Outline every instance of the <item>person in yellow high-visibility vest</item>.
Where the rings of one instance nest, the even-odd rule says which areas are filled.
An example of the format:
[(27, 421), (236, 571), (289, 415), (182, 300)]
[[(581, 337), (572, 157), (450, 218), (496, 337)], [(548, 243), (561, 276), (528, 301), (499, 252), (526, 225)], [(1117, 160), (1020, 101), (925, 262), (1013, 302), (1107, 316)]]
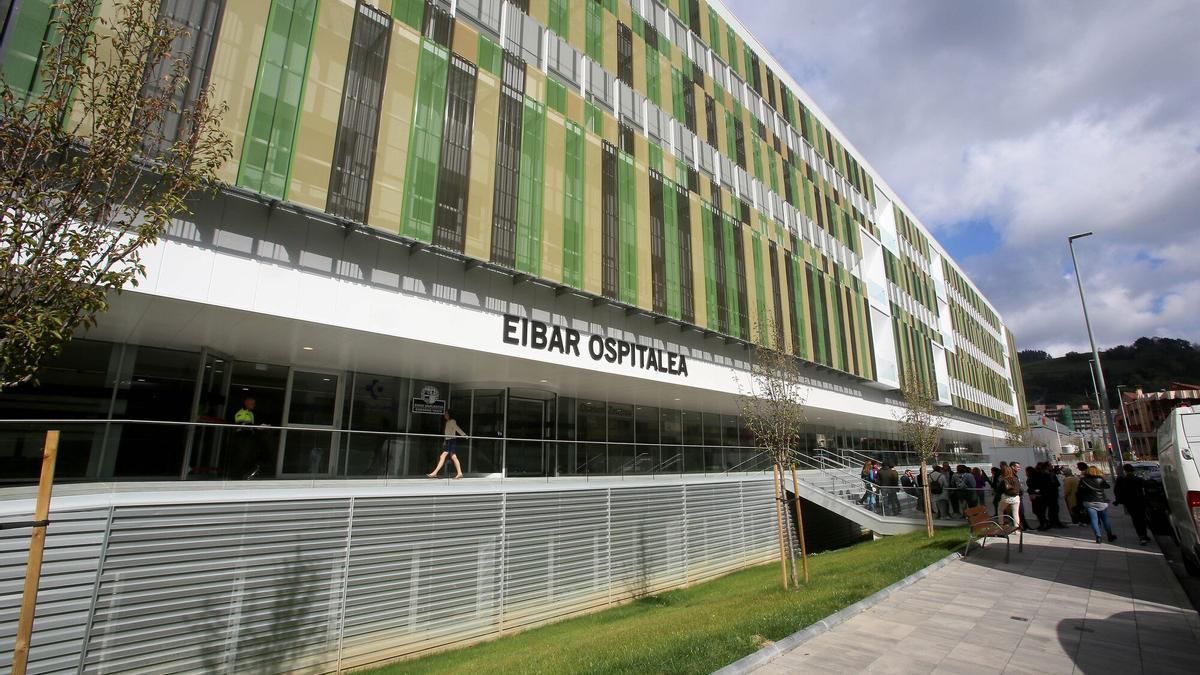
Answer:
[(256, 404), (255, 398), (247, 397), (244, 401), (243, 407), (236, 412), (233, 420), (237, 424), (253, 425), (255, 422), (255, 416), (254, 411)]
[[(261, 469), (259, 444), (251, 428), (237, 430), (235, 434), (235, 446), (238, 451), (238, 462), (242, 468), (238, 473), (244, 472), (244, 478), (248, 480), (256, 477)], [(246, 427), (252, 427), (255, 423), (255, 411), (256, 402), (253, 397), (247, 397), (243, 403), (243, 407), (234, 414), (234, 423)]]

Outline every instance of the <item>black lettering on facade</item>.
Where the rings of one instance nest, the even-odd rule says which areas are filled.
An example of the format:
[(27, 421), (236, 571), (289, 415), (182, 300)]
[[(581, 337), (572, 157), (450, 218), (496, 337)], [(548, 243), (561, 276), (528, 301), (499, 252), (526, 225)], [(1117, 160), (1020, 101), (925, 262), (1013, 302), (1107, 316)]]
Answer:
[[(588, 339), (588, 355), (595, 361), (604, 361), (641, 369), (686, 376), (686, 365), (682, 354), (667, 352), (661, 349), (616, 338), (591, 335)], [(502, 339), (504, 343), (567, 355), (580, 356), (581, 333), (575, 329), (504, 313), (502, 317)]]

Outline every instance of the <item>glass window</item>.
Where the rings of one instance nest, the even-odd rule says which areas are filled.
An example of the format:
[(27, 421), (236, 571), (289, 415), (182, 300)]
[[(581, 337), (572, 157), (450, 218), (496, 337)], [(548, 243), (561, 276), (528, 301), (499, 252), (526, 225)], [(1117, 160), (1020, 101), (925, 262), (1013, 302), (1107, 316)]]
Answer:
[[(199, 362), (199, 353), (127, 345), (114, 401), (113, 418), (136, 420), (163, 420), (185, 422), (190, 420)], [(101, 468), (101, 476), (177, 477), (181, 474), (183, 457), (187, 439), (186, 426), (151, 425), (131, 423), (112, 426), (109, 433), (106, 466)]]
[(577, 422), (576, 431), (579, 443), (579, 460), (576, 464), (576, 473), (603, 473), (608, 470), (606, 461), (607, 453), (605, 443), (607, 436), (606, 403), (602, 401), (592, 400), (578, 400), (577, 405)]
[[(173, 25), (183, 30), (170, 47), (171, 58), (160, 61), (148, 79), (143, 96), (160, 96), (171, 81), (172, 70), (178, 59), (186, 60), (186, 81), (172, 92), (170, 109), (164, 110), (161, 131), (163, 143), (168, 145), (190, 132), (183, 112), (192, 109), (209, 82), (209, 73), (224, 0), (163, 0), (159, 10), (159, 20)], [(166, 149), (146, 147), (146, 152), (157, 153)]]
[(458, 14), (466, 16), (479, 26), (488, 30), (494, 35), (498, 35), (500, 29), (502, 0), (458, 0), (457, 7)]
[(631, 88), (622, 83), (618, 83), (618, 89), (620, 97), (620, 103), (622, 120), (640, 129), (644, 128), (644, 113), (646, 102), (643, 96)]
[(433, 244), (460, 252), (464, 248), (466, 225), (466, 205), (468, 193), (476, 77), (476, 66), (455, 53), (451, 57), (447, 84), (446, 103), (439, 175)]
[[(402, 432), (407, 422), (405, 403), (409, 397), (408, 379), (365, 373), (354, 373), (346, 395), (348, 411), (343, 417), (344, 428), (363, 431), (386, 432)], [(339, 474), (351, 476), (398, 476), (403, 444), (402, 437), (383, 434), (350, 434), (342, 435)]]
[(295, 371), (293, 375), (291, 395), (288, 411), (288, 425), (333, 425), (338, 383), (338, 376), (333, 374), (299, 371)]
[(607, 405), (608, 413), (608, 461), (610, 473), (630, 473), (636, 471), (638, 461), (633, 444), (635, 440), (634, 407), (630, 404), (611, 403)]
[(391, 25), (388, 15), (360, 2), (353, 26), (342, 105), (332, 161), (329, 192), (326, 211), (362, 222), (366, 219), (373, 172)]
[(578, 87), (580, 80), (580, 54), (564, 39), (552, 34), (549, 41), (548, 54), (548, 69), (574, 87)]
[(659, 408), (644, 406), (637, 406), (636, 411), (635, 423), (636, 431), (636, 439), (639, 444), (647, 443), (656, 444), (660, 442), (660, 432), (659, 428), (660, 418), (660, 413)]
[(518, 54), (528, 63), (540, 66), (541, 62), (541, 37), (544, 29), (536, 20), (510, 5), (505, 42), (505, 48), (514, 53)]
[(588, 61), (589, 68), (587, 88), (589, 99), (602, 105), (610, 110), (614, 109), (612, 100), (613, 92), (613, 77), (599, 64), (593, 61)]

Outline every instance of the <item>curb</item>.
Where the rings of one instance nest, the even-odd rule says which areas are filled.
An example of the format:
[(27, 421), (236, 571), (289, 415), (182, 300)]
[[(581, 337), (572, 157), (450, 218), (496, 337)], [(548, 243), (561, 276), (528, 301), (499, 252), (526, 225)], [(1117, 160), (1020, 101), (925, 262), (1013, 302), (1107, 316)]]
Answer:
[(716, 671), (711, 675), (743, 675), (798, 647), (807, 641), (826, 632), (865, 610), (877, 604), (895, 592), (912, 584), (962, 557), (961, 552), (955, 552), (942, 559), (819, 621)]

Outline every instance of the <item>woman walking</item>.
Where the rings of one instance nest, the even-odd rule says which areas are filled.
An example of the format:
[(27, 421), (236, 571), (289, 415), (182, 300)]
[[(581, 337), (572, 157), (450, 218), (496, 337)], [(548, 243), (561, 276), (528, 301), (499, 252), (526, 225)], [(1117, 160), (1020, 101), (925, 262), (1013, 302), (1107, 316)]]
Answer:
[(443, 466), (448, 456), (452, 461), (456, 471), (455, 479), (461, 479), (463, 475), (459, 460), (456, 455), (457, 436), (465, 437), (469, 435), (459, 427), (450, 410), (445, 410), (443, 416), (445, 421), (443, 450), (433, 471), (426, 476), (434, 479)]
[(1101, 543), (1101, 531), (1100, 524), (1102, 523), (1109, 542), (1115, 541), (1117, 537), (1113, 534), (1108, 511), (1110, 505), (1108, 497), (1105, 491), (1110, 487), (1098, 467), (1089, 466), (1077, 489), (1077, 499), (1086, 510), (1097, 543)]

